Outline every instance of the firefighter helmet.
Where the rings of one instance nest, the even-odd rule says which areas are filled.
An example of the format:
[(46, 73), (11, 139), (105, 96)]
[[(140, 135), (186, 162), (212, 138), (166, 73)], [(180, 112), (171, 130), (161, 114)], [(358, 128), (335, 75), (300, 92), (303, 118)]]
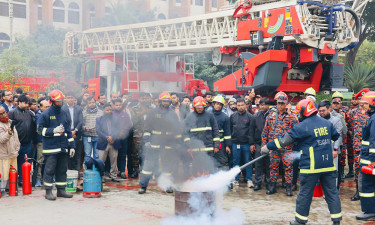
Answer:
[(204, 98), (200, 96), (198, 96), (194, 98), (193, 103), (193, 107), (196, 108), (206, 107), (207, 105), (207, 104)]
[(369, 104), (370, 106), (375, 107), (375, 92), (373, 91), (368, 91), (370, 92), (365, 93), (362, 97), (361, 101), (364, 102), (370, 103)]
[(223, 104), (224, 105), (225, 104), (225, 100), (223, 96), (219, 95), (217, 95), (213, 100), (213, 102), (217, 102)]
[(51, 91), (49, 95), (50, 95), (51, 99), (51, 101), (62, 101), (65, 97), (65, 96), (60, 90), (54, 89), (56, 90)]
[(297, 103), (294, 113), (299, 115), (300, 117), (305, 118), (317, 113), (318, 111), (315, 106), (315, 105), (312, 101), (307, 99), (304, 99)]
[(342, 101), (344, 97), (343, 97), (342, 93), (341, 93), (337, 91), (334, 93), (333, 92), (332, 99), (337, 98), (341, 98)]
[(371, 91), (367, 88), (365, 88), (360, 91), (355, 95), (355, 99), (359, 99), (358, 98), (363, 96), (368, 92), (369, 92)]
[(281, 102), (287, 104), (288, 102), (288, 96), (283, 92), (281, 91), (276, 94), (274, 99), (278, 102)]
[(316, 96), (316, 90), (315, 92), (314, 88), (310, 87), (311, 88), (307, 88), (304, 93), (306, 95), (311, 95)]
[(171, 95), (167, 92), (162, 92), (159, 96), (159, 101), (164, 101), (162, 100), (167, 101), (172, 101)]

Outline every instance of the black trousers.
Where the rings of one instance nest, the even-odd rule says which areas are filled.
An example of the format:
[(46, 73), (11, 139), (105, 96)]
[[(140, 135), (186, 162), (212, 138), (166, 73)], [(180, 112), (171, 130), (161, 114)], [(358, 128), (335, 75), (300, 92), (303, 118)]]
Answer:
[(322, 186), (327, 204), (330, 212), (332, 221), (338, 221), (342, 220), (341, 209), (341, 204), (338, 192), (336, 185), (337, 171), (331, 171), (327, 172), (308, 174), (300, 174), (300, 187), (296, 202), (296, 220), (301, 223), (306, 223), (308, 219), (309, 212), (312, 200), (314, 189), (319, 179)]
[[(267, 156), (266, 157), (256, 162), (255, 163), (255, 178), (254, 180), (256, 184), (261, 184), (262, 182), (263, 174), (265, 174), (266, 182), (266, 184), (269, 184), (270, 180), (270, 158), (271, 157)], [(261, 146), (257, 144), (255, 144), (255, 158), (257, 158), (261, 156)]]
[(68, 169), (71, 170), (77, 170), (79, 171), (81, 167), (81, 163), (82, 165), (83, 163), (81, 160), (81, 156), (84, 148), (83, 144), (83, 140), (79, 140), (77, 137), (74, 141), (75, 141), (75, 146), (76, 146), (75, 150), (75, 154), (73, 158), (69, 158), (68, 161)]
[(45, 165), (43, 182), (45, 189), (52, 189), (53, 185), (53, 178), (55, 175), (55, 179), (56, 187), (59, 189), (65, 189), (67, 176), (68, 161), (69, 157), (67, 153), (60, 153), (56, 154), (50, 155), (45, 155)]

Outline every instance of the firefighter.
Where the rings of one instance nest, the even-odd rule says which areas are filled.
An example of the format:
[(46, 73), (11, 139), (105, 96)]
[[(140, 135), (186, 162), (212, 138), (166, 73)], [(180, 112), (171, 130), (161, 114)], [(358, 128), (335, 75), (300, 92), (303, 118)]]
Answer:
[[(200, 96), (194, 97), (193, 104), (194, 112), (190, 113), (185, 120), (185, 136), (184, 141), (188, 149), (191, 154), (193, 159), (192, 166), (192, 176), (203, 174), (207, 174), (215, 172), (216, 161), (214, 157), (214, 154), (219, 152), (220, 142), (220, 135), (217, 123), (213, 114), (205, 111), (207, 104), (205, 100)], [(210, 158), (212, 160), (207, 160)]]
[(142, 147), (142, 139), (144, 132), (144, 124), (148, 114), (150, 112), (153, 110), (152, 105), (152, 96), (148, 93), (141, 92), (139, 95), (139, 103), (135, 106), (130, 109), (131, 114), (131, 118), (133, 123), (133, 132), (132, 147), (128, 154), (128, 175), (132, 178), (137, 178), (138, 176), (140, 162), (140, 158)]
[(316, 96), (316, 92), (314, 88), (310, 87), (311, 88), (307, 88), (304, 93), (305, 95), (305, 99), (307, 96), (311, 96), (315, 97)]
[[(370, 165), (375, 166), (375, 109), (375, 91), (370, 91), (365, 94), (361, 99), (369, 105), (368, 112), (370, 118), (366, 125), (363, 129), (362, 144), (360, 154), (360, 166), (366, 166)], [(375, 218), (375, 176), (370, 174), (366, 174), (361, 171), (360, 176), (361, 183), (359, 196), (360, 195), (361, 207), (363, 214), (355, 216), (357, 220), (367, 220)]]
[(52, 193), (53, 180), (54, 176), (57, 190), (57, 197), (72, 198), (73, 195), (66, 193), (65, 190), (67, 175), (68, 159), (74, 157), (75, 151), (75, 143), (71, 131), (71, 121), (69, 113), (68, 113), (61, 109), (65, 96), (60, 90), (54, 90), (48, 95), (50, 95), (52, 106), (41, 114), (38, 125), (38, 132), (42, 135), (43, 151), (42, 151), (45, 158), (44, 181), (44, 186), (46, 190), (45, 198), (49, 200), (56, 200), (56, 197)]
[(299, 117), (300, 123), (296, 125), (288, 132), (283, 136), (277, 137), (262, 147), (262, 154), (268, 154), (270, 150), (277, 151), (297, 142), (297, 148), (301, 150), (301, 156), (299, 165), (300, 169), (300, 188), (296, 202), (296, 209), (295, 220), (290, 222), (291, 225), (307, 224), (309, 212), (313, 194), (316, 183), (320, 180), (331, 215), (332, 224), (339, 224), (342, 219), (340, 198), (336, 186), (336, 168), (334, 164), (334, 158), (333, 154), (337, 155), (337, 151), (332, 151), (332, 141), (336, 141), (340, 136), (331, 122), (316, 115), (318, 111), (315, 106), (310, 100), (304, 99), (299, 102), (296, 107), (295, 112)]
[(225, 99), (220, 94), (213, 99), (213, 106), (214, 110), (213, 113), (217, 123), (220, 135), (220, 142), (219, 151), (216, 153), (214, 155), (218, 164), (219, 169), (226, 170), (230, 169), (229, 168), (229, 161), (231, 150), (230, 148), (231, 144), (231, 137), (230, 122), (229, 118), (222, 110), (224, 106), (225, 102)]
[[(153, 173), (158, 171), (159, 166), (159, 157), (161, 158), (162, 168), (162, 173), (172, 179), (172, 173), (177, 168), (173, 168), (173, 165), (177, 165), (176, 161), (177, 159), (176, 146), (182, 137), (177, 115), (170, 107), (172, 100), (171, 96), (168, 92), (164, 92), (159, 95), (159, 107), (156, 108), (149, 113), (145, 121), (143, 140), (145, 144), (144, 155), (144, 161), (142, 167), (140, 182), (140, 186), (141, 188), (138, 193), (143, 194), (145, 193), (150, 179)], [(172, 187), (166, 187), (166, 193), (173, 193)]]
[[(266, 122), (263, 131), (261, 135), (262, 141), (262, 146), (266, 145), (270, 141), (283, 135), (291, 129), (298, 122), (294, 116), (288, 114), (286, 108), (288, 103), (288, 99), (287, 95), (283, 92), (279, 92), (275, 95), (275, 99), (277, 102), (277, 112), (271, 114), (266, 118)], [(269, 188), (266, 193), (269, 194), (273, 194), (277, 192), (276, 190), (277, 180), (279, 173), (279, 168), (280, 162), (281, 160), (283, 165), (284, 171), (284, 175), (286, 186), (286, 196), (293, 196), (292, 189), (293, 166), (292, 149), (292, 145), (289, 145), (282, 149), (284, 150), (276, 151), (272, 151), (270, 155), (270, 181)]]

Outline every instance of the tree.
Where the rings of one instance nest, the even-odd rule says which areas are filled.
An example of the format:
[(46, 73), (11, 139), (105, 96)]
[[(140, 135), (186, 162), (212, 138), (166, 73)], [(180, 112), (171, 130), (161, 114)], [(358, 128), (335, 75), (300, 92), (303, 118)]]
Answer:
[(374, 41), (375, 41), (375, 2), (369, 2), (361, 18), (362, 30), (361, 34), (359, 35), (359, 39), (357, 44), (354, 48), (349, 51), (346, 57), (348, 65), (354, 65), (355, 59), (356, 61), (356, 56), (361, 46), (365, 40)]
[(372, 65), (370, 65), (362, 63), (356, 63), (353, 65), (347, 65), (345, 68), (345, 86), (349, 88), (356, 93), (364, 88), (375, 88), (375, 67)]

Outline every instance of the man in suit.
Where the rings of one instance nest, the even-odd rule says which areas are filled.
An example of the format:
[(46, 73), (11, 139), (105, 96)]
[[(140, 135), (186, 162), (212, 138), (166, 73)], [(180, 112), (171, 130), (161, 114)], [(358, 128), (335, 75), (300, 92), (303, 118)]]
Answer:
[(66, 111), (70, 116), (71, 120), (71, 125), (70, 125), (72, 133), (75, 143), (76, 147), (76, 151), (74, 157), (69, 159), (68, 164), (68, 169), (73, 170), (80, 170), (81, 164), (83, 163), (81, 160), (81, 156), (83, 152), (82, 130), (83, 119), (83, 115), (82, 110), (80, 106), (74, 104), (74, 97), (75, 99), (74, 93), (70, 92), (68, 92), (66, 96), (66, 104), (62, 108), (62, 110)]

